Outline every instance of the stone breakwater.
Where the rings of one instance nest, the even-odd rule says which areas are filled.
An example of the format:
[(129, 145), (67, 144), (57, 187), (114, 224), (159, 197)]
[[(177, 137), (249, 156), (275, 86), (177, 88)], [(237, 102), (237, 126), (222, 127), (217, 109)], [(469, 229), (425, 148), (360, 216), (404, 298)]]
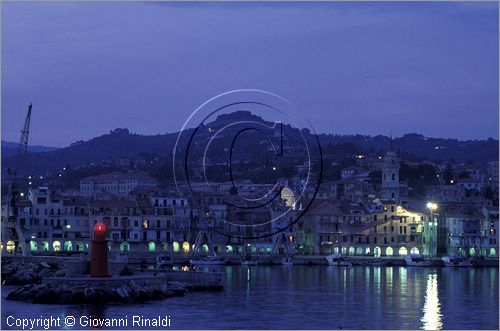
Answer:
[(55, 280), (50, 279), (39, 284), (28, 284), (10, 293), (6, 299), (9, 300), (26, 301), (34, 303), (49, 304), (81, 304), (88, 303), (92, 304), (119, 303), (132, 303), (169, 298), (179, 296), (183, 296), (187, 290), (188, 284), (174, 281), (168, 281), (162, 277), (161, 279), (155, 278), (144, 278), (124, 277), (126, 278), (104, 279), (90, 279), (92, 278), (79, 279), (59, 278)]
[(55, 263), (48, 263), (44, 262), (34, 263), (29, 262), (23, 263), (14, 263), (11, 259), (2, 261), (2, 269), (1, 273), (3, 285), (23, 285), (28, 284), (41, 283), (42, 279), (48, 277), (61, 276), (65, 276), (65, 272), (59, 268), (59, 266)]

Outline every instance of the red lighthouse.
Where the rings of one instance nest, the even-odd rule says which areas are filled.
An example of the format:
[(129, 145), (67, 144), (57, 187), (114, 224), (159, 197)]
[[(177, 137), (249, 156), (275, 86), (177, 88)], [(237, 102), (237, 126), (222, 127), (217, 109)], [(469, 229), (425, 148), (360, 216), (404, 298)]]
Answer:
[(97, 223), (94, 227), (94, 231), (93, 235), (91, 252), (90, 271), (90, 277), (110, 277), (108, 270), (108, 247), (106, 237), (106, 228), (105, 224)]

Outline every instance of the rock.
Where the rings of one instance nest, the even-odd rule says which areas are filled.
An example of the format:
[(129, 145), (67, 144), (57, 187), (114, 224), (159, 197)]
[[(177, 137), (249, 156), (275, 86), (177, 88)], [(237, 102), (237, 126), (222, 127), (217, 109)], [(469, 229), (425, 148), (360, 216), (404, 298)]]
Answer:
[(162, 293), (162, 294), (167, 295), (168, 291), (168, 288), (167, 284), (162, 284), (159, 289)]
[(38, 303), (44, 303), (49, 304), (56, 303), (58, 299), (59, 295), (58, 294), (55, 290), (48, 286), (46, 286), (39, 291), (34, 295), (33, 302)]

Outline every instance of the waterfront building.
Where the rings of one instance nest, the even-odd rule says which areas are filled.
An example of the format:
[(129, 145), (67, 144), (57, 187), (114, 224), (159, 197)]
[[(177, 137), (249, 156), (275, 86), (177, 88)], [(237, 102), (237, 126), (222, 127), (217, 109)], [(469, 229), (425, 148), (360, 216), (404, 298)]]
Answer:
[(97, 193), (105, 193), (116, 196), (124, 197), (129, 195), (134, 190), (140, 187), (157, 187), (158, 183), (157, 180), (151, 177), (145, 172), (134, 172), (128, 173), (112, 172), (112, 173), (90, 177), (85, 178), (80, 181), (80, 190), (83, 196), (92, 196)]
[(423, 238), (425, 217), (423, 213), (406, 209), (391, 200), (383, 200), (375, 199), (370, 206), (346, 200), (328, 199), (314, 202), (308, 213), (299, 220), (297, 229), (298, 249), (302, 254), (328, 254), (341, 252), (348, 255), (378, 256), (404, 256), (410, 253), (420, 253), (429, 252)]

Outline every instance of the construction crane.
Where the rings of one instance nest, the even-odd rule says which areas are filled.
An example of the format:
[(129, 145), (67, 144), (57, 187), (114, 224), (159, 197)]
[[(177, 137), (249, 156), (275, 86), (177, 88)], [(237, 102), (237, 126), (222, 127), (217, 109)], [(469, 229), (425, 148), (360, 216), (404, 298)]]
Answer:
[[(9, 168), (7, 168), (10, 183), (9, 185), (7, 199), (7, 208), (5, 217), (2, 217), (2, 232), (7, 234), (9, 238), (14, 239), (16, 243), (14, 254), (17, 254), (20, 250), (24, 257), (28, 254), (27, 245), (22, 226), (19, 221), (19, 213), (22, 208), (18, 208), (21, 204), (20, 193), (16, 183), (17, 175), (16, 170), (13, 171)], [(32, 108), (32, 104), (30, 102), (23, 128), (21, 131), (21, 138), (16, 159), (13, 165), (19, 170), (21, 167), (23, 157), (27, 154), (30, 124)], [(4, 230), (8, 230), (5, 233)]]
[(19, 146), (18, 153), (19, 155), (23, 155), (27, 154), (28, 145), (29, 133), (30, 124), (31, 118), (32, 107), (32, 103), (30, 103), (28, 109), (28, 110), (24, 124), (23, 128), (21, 131), (21, 138)]

